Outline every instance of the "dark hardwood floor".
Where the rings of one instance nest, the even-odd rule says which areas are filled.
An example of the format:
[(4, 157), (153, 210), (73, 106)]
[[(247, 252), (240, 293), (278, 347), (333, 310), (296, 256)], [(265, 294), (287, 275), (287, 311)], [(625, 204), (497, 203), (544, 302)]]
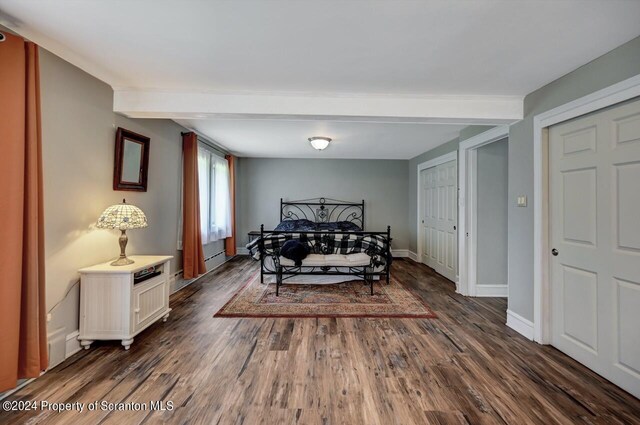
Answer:
[(10, 400), (45, 400), (51, 402), (126, 402), (171, 401), (175, 407), (172, 411), (71, 411), (58, 413), (50, 411), (0, 412), (0, 423), (139, 424), (171, 423), (184, 424), (486, 424), (625, 424), (640, 423), (640, 401), (615, 386), (553, 348), (532, 343), (505, 326), (506, 300), (490, 298), (466, 298), (455, 294), (453, 284), (422, 265), (404, 259), (394, 262), (392, 274), (418, 292), (438, 315), (438, 319), (236, 319), (211, 317), (257, 269), (257, 263), (239, 256), (209, 275), (171, 297), (173, 311), (167, 323), (157, 323), (137, 337), (130, 351), (124, 351), (118, 342), (95, 343), (89, 351), (82, 351), (11, 396)]

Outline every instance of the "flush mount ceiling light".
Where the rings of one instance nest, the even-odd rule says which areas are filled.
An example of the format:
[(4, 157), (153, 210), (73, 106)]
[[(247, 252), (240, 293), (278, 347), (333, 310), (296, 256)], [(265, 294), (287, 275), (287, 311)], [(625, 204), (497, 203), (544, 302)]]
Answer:
[(314, 149), (319, 150), (323, 150), (328, 147), (328, 146), (332, 139), (327, 137), (312, 137), (308, 139), (308, 140)]

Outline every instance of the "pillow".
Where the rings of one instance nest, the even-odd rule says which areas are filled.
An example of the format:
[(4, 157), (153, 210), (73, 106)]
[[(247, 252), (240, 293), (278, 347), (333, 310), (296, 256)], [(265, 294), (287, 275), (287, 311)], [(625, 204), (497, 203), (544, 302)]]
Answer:
[(362, 229), (354, 223), (347, 221), (340, 221), (338, 222), (328, 222), (316, 223), (316, 230), (321, 231), (361, 231)]
[(297, 267), (302, 266), (302, 260), (307, 257), (310, 251), (308, 245), (297, 240), (292, 239), (285, 242), (280, 250), (280, 254), (284, 257), (293, 261)]
[(336, 223), (338, 227), (341, 231), (362, 231), (362, 230), (359, 226), (352, 222), (346, 221), (341, 221)]
[(277, 225), (274, 230), (279, 231), (287, 231), (306, 230), (311, 231), (315, 230), (315, 223), (309, 220), (305, 219), (301, 219), (297, 220), (286, 220)]

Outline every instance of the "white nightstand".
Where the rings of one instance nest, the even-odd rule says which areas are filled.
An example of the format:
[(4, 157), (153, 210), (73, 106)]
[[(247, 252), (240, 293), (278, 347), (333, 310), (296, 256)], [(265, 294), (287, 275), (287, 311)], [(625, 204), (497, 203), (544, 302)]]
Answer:
[[(87, 350), (94, 340), (121, 340), (125, 349), (129, 349), (136, 335), (161, 318), (166, 321), (169, 316), (170, 264), (171, 256), (130, 256), (134, 263), (126, 266), (111, 266), (109, 262), (78, 270), (81, 276), (80, 299), (80, 323), (79, 336), (80, 344)], [(160, 273), (148, 275), (144, 279), (134, 279), (135, 274), (153, 267)]]

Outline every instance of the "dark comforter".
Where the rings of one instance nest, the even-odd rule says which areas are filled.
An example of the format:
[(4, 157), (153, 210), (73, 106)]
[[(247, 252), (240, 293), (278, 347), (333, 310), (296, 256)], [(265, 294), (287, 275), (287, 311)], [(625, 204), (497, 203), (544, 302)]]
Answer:
[(274, 230), (279, 231), (301, 231), (299, 232), (308, 231), (361, 231), (362, 229), (354, 223), (346, 221), (335, 222), (315, 223), (309, 220), (302, 219), (300, 220), (286, 220), (277, 225)]
[[(332, 232), (361, 232), (362, 228), (350, 222), (315, 223), (309, 220), (287, 220), (280, 223), (273, 231), (295, 232), (296, 233), (276, 234), (265, 232), (263, 237), (253, 240), (246, 246), (252, 256), (258, 261), (263, 255), (272, 255), (277, 254), (286, 241), (293, 239), (298, 240), (308, 245), (312, 253), (321, 254), (346, 254), (363, 252), (375, 257), (374, 262), (378, 265), (391, 264), (392, 259), (389, 248), (390, 241), (385, 234), (340, 233), (332, 234)], [(304, 232), (327, 232), (316, 234), (308, 234)]]

